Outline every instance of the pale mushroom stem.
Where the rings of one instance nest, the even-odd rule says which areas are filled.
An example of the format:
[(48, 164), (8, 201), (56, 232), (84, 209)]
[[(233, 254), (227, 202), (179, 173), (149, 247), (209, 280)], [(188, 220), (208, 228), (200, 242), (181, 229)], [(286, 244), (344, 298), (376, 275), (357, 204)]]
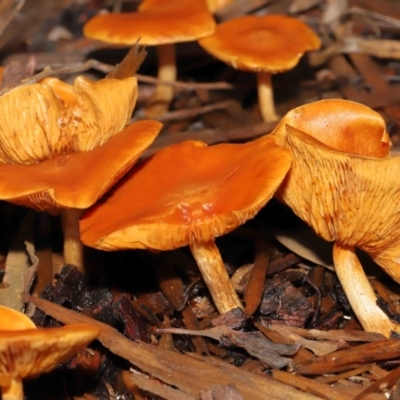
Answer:
[(80, 239), (79, 223), (79, 219), (81, 215), (83, 210), (72, 208), (62, 210), (62, 222), (64, 238), (64, 264), (70, 264), (76, 266), (79, 271), (83, 273), (83, 245)]
[[(166, 44), (157, 46), (158, 60), (158, 80), (166, 82), (176, 82), (177, 72), (175, 53), (175, 44)], [(173, 98), (174, 92), (173, 86), (160, 84), (156, 86), (156, 90), (146, 107), (145, 112), (145, 116), (148, 118), (156, 118), (166, 113)]]
[(189, 247), (196, 261), (206, 285), (209, 290), (216, 307), (220, 314), (223, 314), (237, 307), (244, 309), (232, 285), (219, 251), (214, 241), (204, 242), (194, 241)]
[(389, 338), (392, 330), (396, 330), (395, 326), (388, 317), (376, 304), (377, 300), (376, 296), (371, 286), (355, 253), (355, 247), (345, 246), (335, 243), (333, 250), (333, 256), (336, 273), (352, 307), (358, 319), (365, 331), (372, 332), (378, 332)]
[(261, 115), (265, 122), (272, 122), (280, 119), (276, 112), (275, 107), (273, 91), (272, 84), (272, 77), (271, 73), (267, 72), (257, 72), (257, 80), (258, 98)]
[(1, 389), (1, 399), (4, 400), (23, 400), (24, 396), (23, 391), (23, 384), (21, 379), (11, 379), (10, 384), (7, 386), (2, 386)]

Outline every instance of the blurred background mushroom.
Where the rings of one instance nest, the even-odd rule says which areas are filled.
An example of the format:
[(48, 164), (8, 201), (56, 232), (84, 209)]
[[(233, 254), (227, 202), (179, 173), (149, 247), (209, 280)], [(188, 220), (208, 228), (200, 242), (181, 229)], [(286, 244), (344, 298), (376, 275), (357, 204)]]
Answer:
[(293, 166), (276, 194), (277, 198), (291, 207), (296, 214), (313, 228), (318, 235), (329, 241), (335, 241), (333, 253), (335, 270), (353, 309), (363, 328), (368, 331), (380, 332), (388, 338), (392, 331), (400, 333), (400, 326), (391, 320), (377, 304), (377, 298), (369, 283), (355, 252), (356, 247), (362, 249), (396, 281), (400, 282), (400, 266), (398, 260), (400, 241), (400, 204), (397, 199), (400, 195), (400, 185), (398, 179), (400, 172), (400, 157), (390, 157), (390, 142), (383, 118), (369, 107), (353, 102), (339, 99), (320, 101), (293, 109), (282, 120), (272, 134), (280, 139), (280, 143), (292, 152)]
[(221, 315), (242, 305), (232, 286), (218, 249), (215, 244), (215, 238), (231, 231), (255, 215), (267, 202), (282, 181), (290, 166), (291, 160), (289, 153), (276, 144), (276, 138), (267, 137), (244, 144), (222, 144), (208, 147), (203, 142), (189, 141), (167, 147), (140, 164), (124, 177), (107, 196), (82, 215), (80, 223), (82, 242), (89, 246), (106, 250), (135, 249), (169, 250), (188, 245), (195, 259), (216, 306)]
[(304, 23), (297, 19), (282, 15), (266, 15), (264, 16), (245, 16), (229, 20), (218, 25), (214, 34), (198, 40), (199, 44), (207, 51), (218, 59), (237, 69), (254, 72), (257, 74), (257, 80), (258, 98), (261, 115), (265, 122), (271, 122), (279, 119), (275, 107), (272, 85), (272, 74), (288, 71), (297, 65), (301, 57), (306, 51), (317, 50), (321, 44), (319, 37)]
[[(85, 36), (113, 44), (132, 45), (139, 41), (140, 45), (157, 46), (158, 62), (158, 80), (165, 82), (175, 82), (177, 74), (175, 55), (175, 43), (193, 41), (213, 33), (215, 29), (215, 21), (204, 0), (172, 0), (168, 1), (160, 0), (144, 0), (139, 5), (138, 12), (130, 13), (123, 13), (101, 14), (94, 17), (85, 24), (84, 29)], [(168, 109), (174, 93), (173, 87), (160, 84), (156, 86), (156, 93), (150, 100), (145, 112), (145, 116), (154, 118), (164, 114)]]

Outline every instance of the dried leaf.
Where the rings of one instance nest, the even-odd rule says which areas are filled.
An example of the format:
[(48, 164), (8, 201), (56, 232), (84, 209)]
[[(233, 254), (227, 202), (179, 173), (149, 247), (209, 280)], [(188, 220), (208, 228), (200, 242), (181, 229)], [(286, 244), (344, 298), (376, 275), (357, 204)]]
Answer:
[(147, 55), (147, 51), (140, 47), (137, 42), (128, 52), (120, 64), (118, 64), (107, 74), (106, 78), (122, 79), (134, 76), (137, 71)]
[[(18, 232), (15, 237), (12, 246), (6, 257), (5, 275), (3, 281), (7, 286), (6, 288), (0, 290), (0, 304), (19, 311), (23, 310), (22, 294), (24, 290), (24, 276), (26, 272), (31, 265), (31, 260), (26, 250), (33, 253), (33, 245), (31, 245), (33, 232), (33, 222), (35, 215), (34, 211), (30, 211), (22, 221)], [(30, 244), (26, 245), (26, 240)]]
[(262, 362), (270, 367), (277, 368), (283, 368), (292, 360), (281, 356), (293, 355), (299, 350), (300, 346), (299, 344), (276, 344), (271, 342), (260, 332), (254, 332), (246, 333), (235, 331), (226, 326), (221, 325), (217, 327), (201, 331), (197, 331), (171, 328), (169, 329), (158, 329), (157, 333), (170, 333), (190, 335), (196, 335), (209, 337), (219, 341), (224, 345), (229, 346), (237, 346), (242, 348)]
[(341, 340), (334, 341), (322, 340), (310, 340), (303, 338), (299, 335), (291, 331), (290, 327), (283, 325), (275, 326), (275, 329), (285, 337), (294, 341), (301, 344), (305, 348), (311, 350), (314, 354), (318, 356), (322, 356), (344, 348), (348, 348), (347, 343)]

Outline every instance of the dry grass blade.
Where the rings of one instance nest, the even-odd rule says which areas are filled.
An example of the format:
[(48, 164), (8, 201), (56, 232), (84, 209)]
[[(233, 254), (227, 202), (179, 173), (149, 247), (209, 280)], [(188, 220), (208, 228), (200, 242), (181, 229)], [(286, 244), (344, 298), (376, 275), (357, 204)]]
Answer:
[(338, 374), (322, 376), (316, 378), (317, 381), (323, 383), (331, 384), (335, 382), (353, 377), (369, 371), (372, 369), (372, 364), (368, 364), (361, 367), (351, 370)]
[[(384, 340), (384, 336), (379, 333), (372, 332), (358, 331), (333, 330), (325, 331), (314, 329), (307, 329), (291, 326), (285, 325), (284, 330), (306, 338), (311, 339), (320, 339), (341, 341), (358, 342), (374, 342)], [(269, 328), (277, 331), (281, 331), (281, 324), (272, 324)]]
[(355, 368), (362, 365), (362, 364), (393, 359), (400, 357), (400, 342), (395, 339), (389, 339), (361, 345), (348, 349), (338, 351), (325, 356), (315, 358), (311, 363), (307, 362), (297, 363), (294, 367), (296, 371), (301, 374), (314, 375), (329, 373), (333, 373), (343, 371), (351, 368)]

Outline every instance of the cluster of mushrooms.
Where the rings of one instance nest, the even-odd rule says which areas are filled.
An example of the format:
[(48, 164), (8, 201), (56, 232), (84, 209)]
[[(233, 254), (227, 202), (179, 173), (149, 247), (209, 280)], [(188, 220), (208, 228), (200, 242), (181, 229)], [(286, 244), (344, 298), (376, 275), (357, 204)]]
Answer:
[[(79, 76), (72, 86), (52, 77), (35, 84), (18, 86), (0, 97), (0, 106), (8, 117), (0, 126), (0, 199), (63, 217), (65, 262), (76, 266), (83, 272), (82, 244), (107, 251), (127, 249), (169, 250), (188, 245), (192, 252), (217, 309), (222, 314), (243, 305), (232, 286), (214, 239), (233, 230), (254, 216), (274, 196), (290, 207), (325, 240), (334, 242), (334, 264), (341, 283), (364, 330), (379, 332), (387, 337), (400, 330), (376, 304), (376, 297), (355, 253), (355, 247), (362, 249), (396, 281), (400, 283), (400, 209), (399, 158), (390, 156), (390, 140), (380, 115), (366, 106), (345, 100), (322, 100), (293, 109), (283, 117), (273, 132), (248, 143), (208, 145), (199, 141), (187, 141), (169, 146), (136, 164), (144, 150), (151, 145), (163, 126), (151, 118), (127, 125), (135, 105), (137, 94), (137, 78), (107, 78), (94, 82)], [(173, 52), (173, 42), (200, 39), (201, 46), (235, 67), (255, 71), (259, 76), (259, 98), (263, 117), (268, 120), (277, 118), (272, 100), (270, 75), (294, 66), (304, 51), (319, 48), (319, 39), (307, 26), (296, 20), (282, 16), (248, 17), (222, 24), (217, 28), (206, 3), (199, 0), (184, 1), (143, 0), (137, 13), (98, 15), (85, 26), (87, 36), (132, 45), (140, 36), (143, 44), (159, 46), (160, 80), (175, 80), (176, 70)], [(8, 309), (0, 308), (0, 355), (3, 349), (18, 353), (17, 340), (27, 341), (24, 331), (36, 329), (29, 320), (14, 329), (7, 324)], [(29, 371), (17, 373), (2, 364), (4, 357), (0, 357), (0, 382), (4, 399), (21, 397), (7, 397), (8, 391), (21, 391), (19, 378), (31, 375)], [(258, 63), (269, 53), (265, 49), (247, 58), (239, 53), (256, 45), (271, 44), (286, 49), (280, 61), (275, 61), (263, 70)], [(158, 115), (167, 109), (172, 91), (161, 85), (148, 109), (150, 115)], [(86, 332), (78, 342), (83, 346), (97, 336), (96, 328), (84, 327), (62, 328), (65, 333)], [(283, 19), (292, 20), (284, 33), (289, 34), (290, 46), (277, 39)], [(170, 26), (164, 21), (172, 9), (175, 14)], [(191, 18), (193, 22), (180, 29), (180, 22)], [(43, 369), (47, 370), (56, 362), (55, 358)], [(239, 42), (247, 34), (246, 47)], [(54, 339), (60, 335), (54, 331), (50, 336)], [(64, 351), (61, 360), (72, 353)], [(37, 337), (45, 333), (38, 329)]]

